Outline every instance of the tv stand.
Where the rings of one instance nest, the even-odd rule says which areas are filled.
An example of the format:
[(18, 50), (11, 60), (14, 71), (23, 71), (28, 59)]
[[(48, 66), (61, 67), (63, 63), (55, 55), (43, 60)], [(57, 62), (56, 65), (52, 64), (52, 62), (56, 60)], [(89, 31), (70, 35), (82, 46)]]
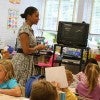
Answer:
[[(86, 50), (87, 51), (87, 55), (86, 60), (88, 59), (89, 49), (84, 47), (72, 46), (65, 45), (61, 44), (54, 44), (54, 54), (53, 55), (55, 55), (56, 50), (57, 46), (60, 47), (60, 52), (61, 60), (54, 60), (54, 56), (53, 56), (53, 60), (52, 63), (53, 61), (52, 66), (53, 66), (54, 61), (55, 63), (59, 63), (59, 65), (60, 67), (62, 63), (63, 64), (75, 65), (79, 66), (79, 71), (81, 71), (81, 69), (83, 61), (83, 51)], [(80, 50), (80, 56), (72, 55), (68, 53), (67, 54), (63, 54), (63, 49), (64, 47), (77, 49)]]

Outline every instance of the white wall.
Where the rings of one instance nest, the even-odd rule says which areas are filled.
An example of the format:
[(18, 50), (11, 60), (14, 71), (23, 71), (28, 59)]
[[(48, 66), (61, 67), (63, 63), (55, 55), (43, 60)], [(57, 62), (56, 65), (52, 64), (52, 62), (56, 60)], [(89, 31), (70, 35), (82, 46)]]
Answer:
[(8, 0), (0, 0), (0, 14), (1, 12), (0, 21), (1, 25), (0, 26), (0, 39), (2, 43), (2, 45), (0, 45), (0, 47), (1, 49), (3, 45), (4, 46), (8, 44), (14, 45), (15, 41), (16, 33), (17, 29), (15, 32), (15, 34), (13, 30), (11, 30), (7, 29), (7, 23), (8, 13), (8, 9), (11, 8), (18, 9), (19, 7), (19, 5), (15, 5), (17, 6), (15, 7), (16, 6), (8, 2)]
[[(0, 19), (0, 24), (1, 22), (0, 29), (0, 48), (1, 50), (4, 46), (9, 45), (13, 46), (14, 48), (15, 45), (17, 33), (20, 26), (21, 24), (22, 26), (23, 20), (20, 16), (20, 14), (24, 12), (25, 9), (29, 6), (34, 6), (38, 8), (41, 13), (42, 8), (41, 10), (41, 7), (43, 7), (39, 4), (42, 4), (42, 0), (21, 0), (21, 3), (19, 4), (13, 4), (8, 1), (10, 0), (0, 0), (0, 16), (1, 14)], [(7, 25), (8, 11), (9, 8), (15, 9), (19, 11), (18, 23), (18, 27), (15, 31), (10, 29), (7, 29)]]

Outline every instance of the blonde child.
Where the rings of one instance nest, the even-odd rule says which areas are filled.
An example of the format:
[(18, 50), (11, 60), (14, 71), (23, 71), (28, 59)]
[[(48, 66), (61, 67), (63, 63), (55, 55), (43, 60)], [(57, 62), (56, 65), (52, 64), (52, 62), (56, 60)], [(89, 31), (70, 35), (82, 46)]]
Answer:
[(66, 93), (66, 100), (78, 100), (76, 95), (69, 89), (69, 87), (74, 80), (73, 77), (72, 72), (68, 70), (66, 70), (66, 74), (68, 83), (68, 87), (66, 88), (61, 88), (59, 83), (55, 82), (52, 82), (52, 84), (56, 87), (57, 91), (62, 91)]
[(68, 83), (68, 87), (67, 88), (63, 88), (62, 91), (65, 92), (66, 92), (66, 100), (78, 100), (76, 95), (68, 88), (74, 80), (73, 77), (72, 72), (68, 70), (66, 70), (66, 74)]
[(3, 49), (2, 51), (1, 49), (1, 54), (3, 59), (7, 59), (11, 58), (10, 55), (9, 51)]
[(86, 77), (86, 81), (80, 81), (77, 86), (76, 91), (78, 92), (79, 96), (91, 99), (96, 100), (100, 100), (100, 85), (99, 80), (100, 82), (99, 78), (100, 80), (100, 68), (97, 64), (89, 63), (86, 67), (84, 72), (85, 72)]
[(87, 60), (82, 70), (82, 71), (75, 75), (75, 76), (78, 82), (79, 81), (85, 81), (86, 79), (86, 77), (85, 72), (84, 72), (87, 65), (87, 64), (92, 63), (99, 65), (98, 64), (98, 63), (96, 59), (92, 58), (91, 58)]
[(38, 81), (34, 83), (33, 82), (32, 89), (30, 97), (30, 100), (58, 100), (58, 94), (56, 88), (57, 87), (54, 87), (51, 83), (44, 80), (40, 80)]
[(14, 96), (21, 96), (21, 90), (15, 78), (14, 77), (14, 72), (12, 64), (9, 60), (2, 59), (1, 61), (0, 59), (0, 94), (4, 94)]

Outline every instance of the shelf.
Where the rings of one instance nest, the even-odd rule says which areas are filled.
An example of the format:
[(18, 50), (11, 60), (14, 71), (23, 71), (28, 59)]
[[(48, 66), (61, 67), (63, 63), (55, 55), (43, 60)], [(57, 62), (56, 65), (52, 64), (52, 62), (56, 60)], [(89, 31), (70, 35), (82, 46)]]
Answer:
[(67, 60), (68, 59), (65, 59), (61, 60), (54, 60), (55, 64), (56, 63), (62, 64), (60, 63), (64, 64), (77, 65), (78, 65), (79, 67), (80, 63), (79, 61), (75, 62), (77, 61), (70, 61), (69, 59)]
[[(58, 63), (59, 63), (59, 67), (62, 63), (63, 64), (75, 65), (79, 66), (79, 71), (81, 71), (81, 67), (83, 63), (83, 53), (84, 49), (88, 51), (90, 49), (88, 49), (84, 47), (79, 47), (69, 46), (61, 44), (55, 44), (54, 47), (54, 55), (56, 51), (56, 47), (58, 46), (62, 49), (60, 49), (61, 60), (54, 60), (53, 58), (53, 62)], [(79, 50), (80, 54), (78, 55), (76, 54), (75, 56), (73, 52), (72, 54), (72, 56), (70, 52), (67, 52), (67, 54), (64, 53), (63, 50), (64, 47), (69, 48), (81, 49)], [(87, 60), (88, 58), (88, 52), (87, 54)]]
[(73, 56), (67, 56), (65, 55), (61, 58), (64, 59), (69, 59), (80, 60), (81, 58)]
[(73, 48), (80, 49), (86, 49), (86, 47), (73, 46), (66, 45), (62, 44), (54, 44), (54, 46), (58, 46), (65, 47)]

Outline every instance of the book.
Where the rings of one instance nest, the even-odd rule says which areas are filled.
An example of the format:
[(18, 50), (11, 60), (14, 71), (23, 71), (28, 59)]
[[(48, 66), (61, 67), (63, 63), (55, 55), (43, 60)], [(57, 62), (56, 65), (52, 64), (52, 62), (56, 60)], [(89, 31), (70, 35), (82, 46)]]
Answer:
[(46, 80), (50, 82), (55, 82), (59, 83), (61, 88), (65, 88), (68, 87), (67, 77), (66, 74), (65, 70), (65, 66), (56, 66), (58, 67), (53, 67), (45, 68), (45, 72)]

